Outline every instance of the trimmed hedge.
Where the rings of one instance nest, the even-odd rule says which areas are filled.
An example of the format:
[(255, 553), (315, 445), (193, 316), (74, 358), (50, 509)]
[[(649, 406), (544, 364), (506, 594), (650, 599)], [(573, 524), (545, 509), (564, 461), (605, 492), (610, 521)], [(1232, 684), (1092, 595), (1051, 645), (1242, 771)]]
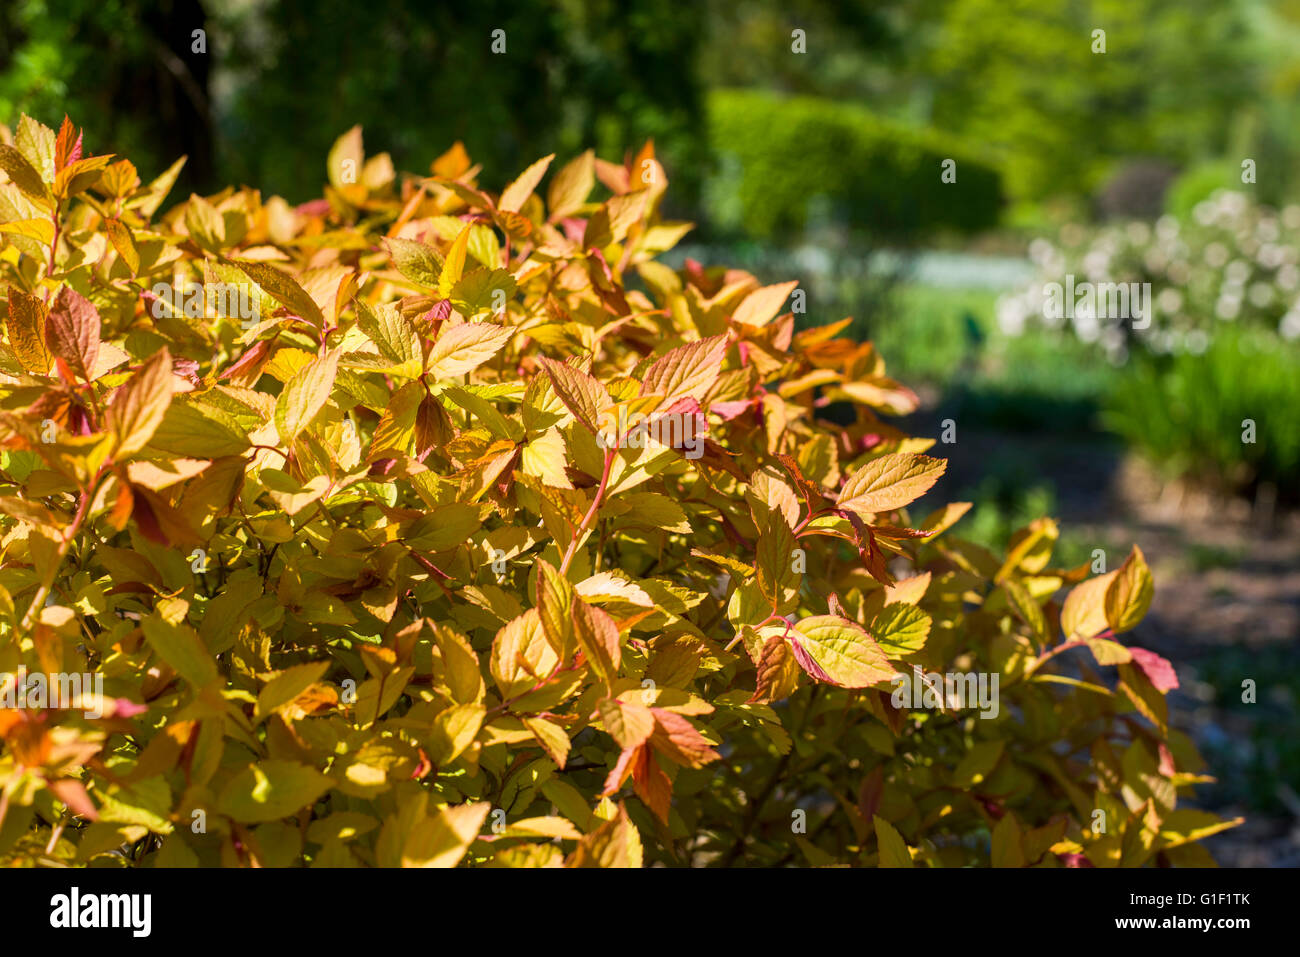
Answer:
[[(711, 93), (707, 102), (708, 134), (721, 164), (706, 186), (706, 210), (716, 227), (766, 239), (802, 231), (808, 223), (810, 201), (821, 195), (829, 200), (835, 216), (879, 236), (905, 239), (944, 229), (971, 233), (997, 224), (1004, 196), (999, 173), (964, 144), (939, 132), (917, 129), (881, 118), (862, 108), (809, 97), (782, 97), (758, 91), (718, 90)], [(941, 182), (942, 162), (949, 158), (956, 160), (956, 183)]]

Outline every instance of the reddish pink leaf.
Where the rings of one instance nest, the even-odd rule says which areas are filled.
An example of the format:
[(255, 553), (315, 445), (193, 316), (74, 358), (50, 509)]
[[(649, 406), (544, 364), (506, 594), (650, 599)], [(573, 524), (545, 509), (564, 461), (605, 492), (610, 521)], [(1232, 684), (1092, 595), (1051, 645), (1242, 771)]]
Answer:
[(1170, 662), (1158, 654), (1142, 648), (1129, 647), (1134, 663), (1138, 665), (1157, 690), (1163, 693), (1179, 687), (1179, 682), (1174, 669)]

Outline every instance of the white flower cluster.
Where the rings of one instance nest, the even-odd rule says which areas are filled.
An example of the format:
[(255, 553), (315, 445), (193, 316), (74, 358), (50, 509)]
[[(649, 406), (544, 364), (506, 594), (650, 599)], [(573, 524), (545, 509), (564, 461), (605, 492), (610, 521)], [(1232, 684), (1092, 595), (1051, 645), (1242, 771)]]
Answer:
[[(1167, 215), (1152, 224), (1139, 221), (1091, 229), (1072, 223), (1062, 227), (1056, 240), (1034, 239), (1027, 252), (1039, 275), (1031, 284), (1000, 299), (996, 315), (1002, 331), (1018, 336), (1031, 324), (1070, 331), (1083, 341), (1098, 344), (1113, 362), (1122, 362), (1135, 344), (1156, 353), (1205, 352), (1218, 322), (1239, 322), (1268, 327), (1287, 340), (1300, 338), (1300, 206), (1288, 206), (1280, 212), (1254, 203), (1244, 193), (1222, 189), (1197, 205), (1186, 222)], [(1061, 282), (1067, 274), (1092, 283), (1149, 282), (1153, 296), (1151, 321), (1142, 328), (1101, 320), (1088, 309), (1075, 310), (1068, 318), (1044, 309), (1044, 284)]]

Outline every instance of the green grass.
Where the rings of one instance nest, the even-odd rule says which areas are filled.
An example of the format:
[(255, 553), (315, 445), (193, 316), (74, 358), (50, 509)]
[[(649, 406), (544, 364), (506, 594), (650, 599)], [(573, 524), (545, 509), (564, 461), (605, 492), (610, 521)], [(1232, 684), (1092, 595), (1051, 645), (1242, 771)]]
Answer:
[[(1189, 476), (1224, 489), (1246, 491), (1259, 482), (1274, 482), (1283, 498), (1296, 499), (1300, 467), (1300, 343), (1285, 343), (1273, 336), (1228, 326), (1220, 329), (1205, 354), (1136, 358), (1107, 397), (1105, 419), (1109, 426), (1170, 476)], [(1249, 423), (1253, 423), (1254, 441), (1249, 441)]]

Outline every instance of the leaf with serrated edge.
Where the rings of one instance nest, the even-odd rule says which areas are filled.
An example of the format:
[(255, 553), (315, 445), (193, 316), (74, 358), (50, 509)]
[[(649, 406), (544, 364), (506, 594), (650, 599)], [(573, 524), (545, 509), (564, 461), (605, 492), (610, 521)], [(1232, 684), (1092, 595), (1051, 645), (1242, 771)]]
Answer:
[(838, 496), (837, 504), (861, 515), (871, 515), (895, 510), (911, 503), (930, 489), (946, 469), (947, 461), (919, 454), (901, 453), (889, 453), (866, 463), (846, 481)]
[(791, 637), (797, 661), (803, 668), (820, 681), (852, 688), (865, 688), (888, 681), (896, 672), (873, 637), (857, 623), (836, 616), (824, 615), (802, 619), (792, 628)]

